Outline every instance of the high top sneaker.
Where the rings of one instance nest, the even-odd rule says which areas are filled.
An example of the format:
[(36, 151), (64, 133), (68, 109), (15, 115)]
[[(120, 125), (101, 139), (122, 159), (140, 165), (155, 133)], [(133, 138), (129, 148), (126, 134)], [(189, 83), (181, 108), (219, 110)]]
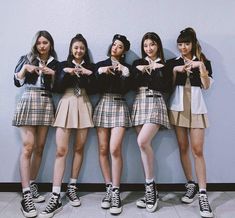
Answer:
[(40, 203), (45, 201), (45, 197), (39, 194), (38, 189), (38, 188), (37, 184), (33, 183), (30, 184), (30, 189), (32, 196), (34, 202), (36, 203)]
[(102, 199), (101, 206), (103, 209), (109, 209), (110, 207), (112, 191), (112, 186), (111, 184), (107, 184), (106, 186), (106, 190), (105, 197)]
[(184, 195), (181, 199), (182, 202), (188, 204), (193, 202), (195, 195), (196, 197), (197, 191), (196, 183), (195, 183), (191, 181), (187, 183), (186, 182), (185, 188), (186, 186), (186, 191)]
[(37, 211), (34, 204), (31, 193), (30, 191), (27, 191), (23, 193), (23, 198), (21, 202), (21, 208), (22, 212), (25, 217), (36, 217), (37, 215)]
[(78, 197), (76, 184), (72, 184), (74, 183), (70, 184), (69, 184), (67, 188), (66, 195), (69, 200), (70, 204), (75, 207), (80, 206), (81, 204), (80, 198)]
[(120, 214), (122, 212), (122, 208), (120, 196), (120, 192), (118, 188), (113, 188), (112, 193), (111, 202), (110, 209), (110, 213), (114, 215)]
[(155, 183), (154, 181), (150, 183), (146, 183), (145, 186), (145, 192), (146, 206), (146, 210), (149, 212), (154, 212), (156, 210), (158, 202), (159, 199), (157, 190), (156, 189)]
[(207, 195), (205, 191), (201, 191), (199, 194), (199, 203), (200, 211), (200, 215), (205, 218), (209, 218), (213, 217), (213, 215), (210, 205), (208, 201), (208, 199)]
[(141, 198), (136, 201), (136, 206), (140, 208), (146, 208), (146, 198), (144, 197)]
[(54, 193), (52, 193), (50, 197), (49, 201), (45, 209), (45, 210), (40, 213), (40, 217), (48, 218), (53, 217), (55, 213), (60, 212), (58, 211), (62, 210), (62, 205), (60, 197), (60, 194)]

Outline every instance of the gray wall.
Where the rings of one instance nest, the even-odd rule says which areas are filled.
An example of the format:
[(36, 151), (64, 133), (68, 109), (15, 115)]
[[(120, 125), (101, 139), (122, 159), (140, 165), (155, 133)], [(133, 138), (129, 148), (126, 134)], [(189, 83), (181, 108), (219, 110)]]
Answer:
[[(233, 168), (235, 164), (234, 151), (235, 118), (234, 113), (235, 76), (234, 72), (235, 48), (235, 40), (234, 15), (235, 1), (204, 0), (192, 1), (180, 0), (176, 1), (168, 0), (121, 0), (117, 1), (109, 0), (90, 1), (82, 0), (43, 0), (39, 1), (33, 0), (26, 0), (16, 1), (1, 1), (0, 26), (0, 151), (0, 182), (19, 182), (19, 154), (22, 147), (18, 128), (10, 126), (17, 101), (22, 93), (23, 89), (14, 87), (13, 82), (13, 71), (18, 58), (29, 51), (34, 34), (41, 29), (47, 29), (55, 39), (55, 46), (60, 60), (64, 60), (67, 56), (70, 39), (78, 32), (82, 33), (88, 41), (94, 62), (105, 59), (107, 48), (114, 34), (119, 33), (127, 35), (131, 42), (131, 49), (128, 59), (129, 63), (140, 54), (140, 42), (144, 33), (148, 31), (156, 31), (162, 39), (167, 59), (178, 55), (175, 42), (180, 30), (189, 26), (194, 27), (197, 33), (204, 52), (212, 62), (215, 83), (211, 89), (204, 94), (208, 107), (211, 127), (206, 130), (205, 149), (208, 183), (231, 183), (235, 182), (235, 176)], [(170, 131), (162, 131), (155, 137), (153, 144), (155, 155), (155, 167), (157, 182), (162, 183), (180, 183), (185, 181), (183, 173), (181, 168), (176, 140), (174, 133), (171, 129)], [(143, 177), (140, 155), (137, 145), (135, 132), (131, 129), (127, 131), (123, 145), (124, 166), (122, 182), (128, 183), (143, 182)], [(85, 151), (85, 157), (79, 181), (84, 183), (95, 182), (103, 182), (98, 162), (97, 147), (97, 141), (95, 130), (91, 128)], [(55, 153), (55, 129), (50, 129), (42, 164), (38, 179), (42, 182), (50, 182), (52, 178)], [(70, 151), (64, 182), (68, 181), (70, 171), (71, 155)], [(129, 93), (127, 98), (130, 106), (133, 100), (133, 93)], [(92, 96), (93, 104), (97, 101), (98, 96)], [(57, 102), (60, 96), (55, 96)]]

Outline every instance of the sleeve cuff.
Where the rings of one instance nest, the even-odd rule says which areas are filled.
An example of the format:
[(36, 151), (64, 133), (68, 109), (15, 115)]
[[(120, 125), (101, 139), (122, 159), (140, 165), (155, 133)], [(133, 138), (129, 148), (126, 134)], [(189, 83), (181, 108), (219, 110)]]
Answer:
[(20, 85), (23, 85), (25, 81), (25, 76), (23, 79), (19, 79), (18, 76), (17, 72), (16, 74), (15, 72), (15, 78), (19, 81)]

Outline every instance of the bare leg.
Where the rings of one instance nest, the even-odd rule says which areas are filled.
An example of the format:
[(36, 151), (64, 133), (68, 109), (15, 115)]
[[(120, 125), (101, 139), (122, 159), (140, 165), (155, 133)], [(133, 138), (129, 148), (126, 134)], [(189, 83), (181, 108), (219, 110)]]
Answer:
[(88, 128), (84, 128), (86, 129), (81, 129), (77, 130), (76, 135), (76, 137), (74, 145), (73, 162), (71, 174), (71, 178), (76, 179), (78, 178), (78, 175), (80, 171), (82, 165), (83, 159), (84, 147), (87, 137), (88, 132)]
[(192, 175), (192, 171), (191, 162), (189, 154), (189, 147), (188, 134), (188, 130), (187, 128), (175, 126), (175, 130), (177, 138), (179, 149), (180, 154), (181, 162), (184, 172), (185, 175), (188, 181), (192, 181), (193, 179)]
[(66, 161), (66, 159), (68, 151), (69, 137), (70, 137), (71, 129), (57, 128), (56, 131), (56, 142), (57, 146), (56, 157), (54, 165), (54, 171), (53, 182), (53, 186), (61, 186), (62, 180), (64, 173)]
[(43, 152), (46, 141), (47, 134), (49, 129), (48, 126), (37, 126), (36, 129), (36, 142), (34, 147), (32, 159), (30, 167), (30, 180), (35, 180), (38, 174), (38, 173), (41, 163)]
[(143, 166), (144, 167), (145, 177), (146, 179), (150, 179), (154, 178), (154, 157), (153, 150), (151, 144), (152, 140), (158, 131), (160, 126), (159, 125), (148, 123), (150, 124), (144, 124), (141, 129), (138, 135), (137, 140), (138, 144), (140, 149)]
[(199, 188), (207, 189), (206, 188), (206, 166), (203, 153), (204, 135), (204, 129), (191, 129), (190, 132), (190, 136), (192, 148), (192, 152), (194, 157), (196, 174), (198, 180)]
[(111, 173), (110, 166), (111, 164), (109, 158), (109, 145), (110, 133), (110, 129), (106, 128), (97, 128), (98, 141), (99, 147), (99, 159), (100, 165), (104, 179), (106, 184), (109, 183), (111, 183), (112, 179), (111, 178)]
[(120, 181), (122, 170), (123, 165), (122, 156), (122, 143), (125, 132), (125, 128), (123, 127), (116, 127), (111, 129), (110, 146), (110, 150), (112, 162), (112, 174), (113, 186), (115, 186), (119, 187), (120, 185)]

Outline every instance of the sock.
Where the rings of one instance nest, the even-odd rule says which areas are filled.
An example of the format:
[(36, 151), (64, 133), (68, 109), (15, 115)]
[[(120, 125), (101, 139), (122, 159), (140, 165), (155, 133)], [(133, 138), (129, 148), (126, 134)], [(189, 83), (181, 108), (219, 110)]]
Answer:
[(113, 186), (112, 189), (119, 189), (119, 186)]
[(146, 183), (148, 184), (154, 182), (154, 178), (150, 179), (146, 179)]
[(30, 180), (30, 185), (33, 183), (35, 183), (35, 180)]
[(199, 191), (199, 193), (204, 192), (206, 193), (206, 189), (204, 188), (200, 188)]
[(61, 186), (53, 186), (52, 191), (54, 193), (60, 194), (61, 190)]
[(77, 179), (70, 178), (70, 180), (69, 184), (76, 184), (77, 180)]
[(27, 188), (23, 188), (22, 191), (24, 194), (26, 191), (30, 191), (30, 187), (25, 187)]

